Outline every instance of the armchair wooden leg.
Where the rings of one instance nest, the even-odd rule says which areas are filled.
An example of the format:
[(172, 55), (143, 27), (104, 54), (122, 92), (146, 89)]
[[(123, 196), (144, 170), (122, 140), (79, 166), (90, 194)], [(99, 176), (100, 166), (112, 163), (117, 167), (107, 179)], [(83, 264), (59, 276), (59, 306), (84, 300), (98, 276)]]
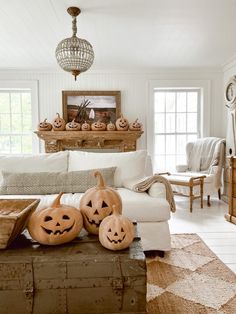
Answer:
[(211, 206), (210, 199), (210, 195), (207, 195), (207, 205), (210, 206)]
[(220, 201), (221, 199), (221, 189), (218, 189), (218, 197)]

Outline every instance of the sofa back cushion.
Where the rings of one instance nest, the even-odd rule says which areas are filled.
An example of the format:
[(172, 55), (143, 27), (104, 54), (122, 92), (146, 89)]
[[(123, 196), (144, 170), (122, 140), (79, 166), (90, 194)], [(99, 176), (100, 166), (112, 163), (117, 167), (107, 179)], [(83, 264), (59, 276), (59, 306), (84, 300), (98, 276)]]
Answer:
[(77, 151), (69, 151), (69, 158), (68, 171), (72, 171), (85, 170), (95, 168), (116, 167), (114, 178), (114, 183), (116, 187), (122, 187), (125, 180), (130, 178), (143, 177), (145, 172), (145, 168), (147, 153), (144, 149), (132, 152), (114, 153), (96, 153)]
[(0, 183), (2, 180), (2, 176), (1, 171), (10, 172), (63, 172), (67, 171), (68, 165), (68, 151), (61, 152), (48, 154), (23, 155), (25, 154), (19, 155), (0, 155)]

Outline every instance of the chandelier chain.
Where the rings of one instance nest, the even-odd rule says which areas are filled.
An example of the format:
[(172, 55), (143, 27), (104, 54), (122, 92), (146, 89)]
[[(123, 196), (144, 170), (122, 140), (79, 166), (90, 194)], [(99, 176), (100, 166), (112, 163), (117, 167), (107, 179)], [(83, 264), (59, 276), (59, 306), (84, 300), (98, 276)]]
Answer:
[(77, 21), (76, 17), (73, 17), (72, 24), (72, 29), (74, 38), (75, 37), (77, 33)]

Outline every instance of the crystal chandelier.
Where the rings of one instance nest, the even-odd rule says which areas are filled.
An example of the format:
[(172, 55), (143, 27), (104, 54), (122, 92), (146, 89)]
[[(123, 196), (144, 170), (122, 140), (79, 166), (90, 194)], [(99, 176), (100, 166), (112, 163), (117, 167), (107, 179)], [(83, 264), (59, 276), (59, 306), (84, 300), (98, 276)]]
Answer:
[(61, 68), (64, 70), (72, 73), (76, 79), (79, 74), (88, 70), (91, 66), (94, 60), (94, 52), (91, 44), (87, 40), (76, 37), (77, 31), (76, 18), (81, 12), (79, 8), (75, 7), (68, 7), (67, 12), (73, 17), (72, 24), (72, 29), (73, 33), (72, 37), (63, 39), (58, 45), (55, 53), (57, 61)]

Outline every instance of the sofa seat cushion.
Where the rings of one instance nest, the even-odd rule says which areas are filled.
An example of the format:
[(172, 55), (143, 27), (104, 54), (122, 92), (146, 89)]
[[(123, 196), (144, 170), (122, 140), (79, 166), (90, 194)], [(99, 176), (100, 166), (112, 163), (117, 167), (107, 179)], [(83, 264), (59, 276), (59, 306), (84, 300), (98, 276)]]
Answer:
[[(170, 208), (168, 202), (163, 198), (153, 198), (149, 196), (146, 192), (142, 193), (138, 193), (124, 188), (117, 189), (122, 199), (123, 205), (123, 214), (127, 217), (133, 221), (142, 222), (146, 222), (165, 221), (170, 218)], [(50, 195), (1, 195), (0, 199), (17, 199), (32, 198), (41, 199), (41, 200), (36, 210), (50, 206), (55, 199), (56, 195), (52, 194)], [(73, 206), (79, 208), (80, 199), (83, 193), (68, 193), (63, 195), (61, 199), (61, 203)]]

